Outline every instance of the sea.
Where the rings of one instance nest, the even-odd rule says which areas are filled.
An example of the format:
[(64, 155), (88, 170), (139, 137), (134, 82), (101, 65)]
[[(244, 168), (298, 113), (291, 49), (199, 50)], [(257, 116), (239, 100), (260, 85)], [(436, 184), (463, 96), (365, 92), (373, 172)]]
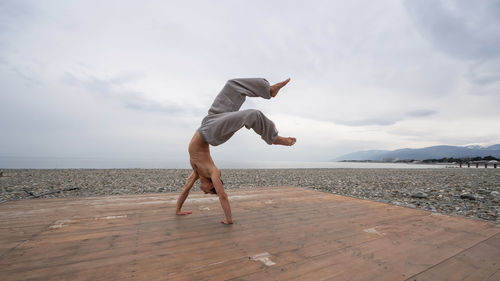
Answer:
[[(0, 169), (135, 169), (187, 169), (191, 168), (188, 161), (178, 161), (166, 159), (115, 159), (93, 158), (43, 157), (10, 157), (0, 156)], [(365, 169), (429, 169), (456, 168), (458, 165), (448, 164), (424, 164), (402, 163), (374, 163), (356, 162), (302, 161), (232, 161), (216, 160), (216, 165), (222, 169), (290, 169), (313, 168), (342, 168)]]

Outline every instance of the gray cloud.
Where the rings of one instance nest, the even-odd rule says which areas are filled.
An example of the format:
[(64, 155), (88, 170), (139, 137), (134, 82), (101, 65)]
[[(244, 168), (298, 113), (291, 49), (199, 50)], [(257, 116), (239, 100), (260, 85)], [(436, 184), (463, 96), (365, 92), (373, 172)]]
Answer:
[(345, 119), (333, 119), (332, 121), (337, 124), (356, 127), (365, 126), (390, 126), (395, 124), (408, 118), (423, 117), (431, 116), (436, 114), (439, 112), (433, 110), (420, 109), (422, 110), (417, 110), (411, 111), (403, 115), (401, 115), (396, 112), (394, 112), (390, 115), (382, 117), (379, 113), (378, 117), (359, 119), (351, 119), (353, 120)]
[(37, 75), (31, 71), (22, 69), (19, 67), (14, 66), (10, 64), (7, 60), (2, 57), (0, 57), (0, 67), (2, 67), (10, 73), (12, 74), (21, 80), (22, 80), (28, 84), (34, 84), (39, 85), (44, 84), (37, 77)]
[(340, 120), (338, 119), (334, 120), (334, 123), (342, 125), (358, 127), (361, 126), (389, 126), (394, 124), (403, 119), (396, 117), (387, 117), (385, 118), (373, 118), (353, 120)]
[(500, 56), (500, 17), (500, 2), (495, 0), (475, 1), (463, 1), (406, 0), (405, 5), (420, 32), (425, 37), (439, 49), (447, 53), (460, 58), (471, 59), (478, 59), (496, 57)]
[(438, 113), (438, 112), (434, 110), (430, 110), (422, 109), (421, 110), (417, 110), (407, 113), (407, 116), (414, 117), (425, 117), (433, 115)]
[(331, 118), (328, 120), (338, 124), (348, 126), (358, 127), (363, 126), (390, 126), (402, 121), (409, 119), (414, 118), (426, 117), (434, 115), (438, 113), (438, 111), (427, 109), (412, 110), (406, 113), (400, 113), (400, 110), (393, 110), (384, 114), (380, 113), (372, 113), (373, 117), (363, 118), (364, 119), (357, 118), (354, 114), (350, 119), (346, 118)]
[(22, 80), (23, 80), (28, 84), (34, 84), (41, 85), (43, 84), (39, 79), (35, 78), (36, 76), (30, 73), (27, 73), (18, 69), (14, 67), (9, 67), (9, 71), (14, 74), (19, 78)]
[(405, 6), (416, 27), (423, 36), (440, 51), (452, 57), (462, 60), (468, 64), (464, 77), (473, 85), (468, 89), (468, 93), (474, 95), (484, 95), (493, 94), (498, 92), (487, 87), (491, 84), (500, 81), (500, 2), (495, 0), (475, 1), (444, 1), (422, 0), (405, 0)]
[(14, 35), (17, 33), (22, 33), (27, 24), (35, 19), (36, 16), (30, 4), (24, 1), (8, 0), (0, 1), (0, 11), (2, 11), (0, 14), (0, 50), (11, 50), (13, 45), (9, 41), (9, 36)]
[(476, 85), (486, 85), (500, 81), (500, 59), (491, 59), (484, 61), (478, 62), (471, 65), (466, 75), (469, 81)]
[(154, 112), (165, 113), (171, 115), (200, 115), (202, 110), (201, 108), (190, 106), (184, 106), (173, 104), (168, 104), (146, 98), (143, 93), (126, 89), (125, 84), (136, 81), (142, 77), (142, 74), (127, 73), (119, 75), (106, 79), (92, 76), (81, 79), (76, 77), (73, 74), (66, 72), (61, 79), (64, 83), (74, 86), (82, 87), (89, 92), (95, 95), (101, 96), (117, 102), (130, 109), (148, 112)]

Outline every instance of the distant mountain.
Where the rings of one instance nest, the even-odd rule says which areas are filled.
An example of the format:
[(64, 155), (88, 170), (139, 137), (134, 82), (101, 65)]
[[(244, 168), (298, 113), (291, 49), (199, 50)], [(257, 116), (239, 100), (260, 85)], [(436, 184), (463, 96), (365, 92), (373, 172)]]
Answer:
[(497, 145), (492, 145), (487, 148), (490, 150), (500, 150), (500, 144), (495, 144)]
[(387, 150), (373, 150), (361, 151), (347, 154), (334, 159), (334, 161), (351, 160), (363, 160), (384, 161), (388, 161), (396, 159), (401, 160), (414, 160), (437, 159), (454, 157), (452, 158), (478, 157), (492, 156), (500, 159), (500, 144), (496, 144), (488, 147), (472, 146), (467, 147), (442, 145), (438, 146), (434, 146), (416, 149), (407, 148), (389, 151)]

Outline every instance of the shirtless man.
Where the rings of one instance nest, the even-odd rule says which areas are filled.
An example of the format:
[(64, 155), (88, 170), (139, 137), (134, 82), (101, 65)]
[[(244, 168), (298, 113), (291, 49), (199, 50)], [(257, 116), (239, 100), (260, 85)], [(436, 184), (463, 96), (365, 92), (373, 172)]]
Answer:
[(296, 138), (279, 136), (274, 123), (258, 110), (251, 109), (238, 111), (247, 97), (261, 97), (266, 99), (275, 98), (280, 89), (288, 83), (290, 79), (271, 85), (264, 79), (260, 78), (231, 79), (229, 80), (214, 101), (206, 116), (203, 120), (201, 126), (195, 133), (190, 142), (188, 150), (190, 157), (190, 163), (193, 169), (188, 178), (177, 201), (176, 215), (187, 215), (193, 213), (189, 211), (181, 211), (182, 206), (195, 182), (200, 179), (200, 189), (206, 194), (217, 194), (225, 215), (220, 223), (229, 224), (233, 223), (230, 206), (221, 178), (221, 174), (211, 158), (209, 145), (217, 146), (227, 141), (233, 134), (244, 126), (248, 129), (252, 128), (266, 143), (270, 144), (290, 146), (296, 143)]

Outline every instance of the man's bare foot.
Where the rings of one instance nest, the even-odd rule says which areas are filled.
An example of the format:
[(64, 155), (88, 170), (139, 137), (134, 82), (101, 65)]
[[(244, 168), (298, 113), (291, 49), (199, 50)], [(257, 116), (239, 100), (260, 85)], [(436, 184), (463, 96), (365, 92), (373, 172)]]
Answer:
[(275, 97), (278, 93), (280, 89), (286, 85), (290, 80), (290, 78), (287, 79), (281, 82), (275, 84), (271, 86), (270, 87), (270, 93), (271, 97)]
[(234, 220), (230, 221), (227, 220), (227, 218), (222, 218), (220, 222), (227, 225), (229, 224), (233, 224), (234, 222)]
[(278, 136), (276, 140), (275, 140), (273, 144), (280, 145), (291, 146), (295, 144), (296, 142), (296, 138), (290, 137), (284, 137)]

